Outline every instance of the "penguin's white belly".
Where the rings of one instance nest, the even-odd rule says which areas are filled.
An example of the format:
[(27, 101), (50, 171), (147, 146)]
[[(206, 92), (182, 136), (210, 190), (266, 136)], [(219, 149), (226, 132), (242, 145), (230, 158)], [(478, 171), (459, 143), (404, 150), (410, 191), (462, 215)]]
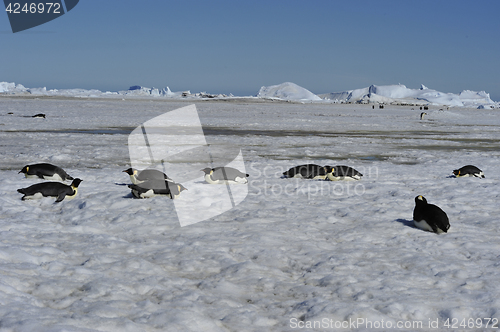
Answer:
[(29, 200), (36, 199), (40, 199), (44, 197), (42, 194), (43, 193), (38, 192), (32, 195), (26, 196), (25, 197), (24, 195), (23, 200)]
[(481, 171), (482, 172), (472, 174), (468, 173), (470, 174), (458, 175), (455, 176), (457, 177), (480, 177), (480, 178), (484, 177), (484, 173)]
[(50, 176), (45, 175), (42, 177), (46, 180), (53, 181), (64, 181), (60, 175), (56, 173), (54, 175)]
[(356, 175), (352, 177), (351, 176), (339, 177), (335, 177), (329, 174), (328, 177), (329, 180), (332, 181), (354, 181), (359, 180), (362, 178), (358, 175)]
[(150, 198), (156, 196), (156, 195), (153, 190), (154, 189), (151, 189), (143, 193), (141, 193), (138, 191), (133, 189), (132, 192), (133, 195), (138, 198)]
[[(431, 232), (435, 232), (434, 231), (430, 225), (424, 220), (418, 221), (413, 220), (415, 226), (420, 229)], [(437, 229), (437, 234), (439, 234), (444, 233), (438, 226)]]
[[(239, 184), (247, 184), (248, 182), (249, 181), (245, 178), (240, 177), (236, 177), (234, 181), (234, 183)], [(228, 183), (231, 183), (231, 181), (228, 181)]]

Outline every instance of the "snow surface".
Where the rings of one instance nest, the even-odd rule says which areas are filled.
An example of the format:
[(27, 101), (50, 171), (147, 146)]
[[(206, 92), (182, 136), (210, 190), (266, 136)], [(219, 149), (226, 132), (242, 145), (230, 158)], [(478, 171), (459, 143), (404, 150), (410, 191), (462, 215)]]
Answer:
[[(221, 102), (196, 102), (208, 143), (241, 147), (249, 179), (247, 199), (228, 212), (193, 225), (180, 227), (172, 201), (163, 197), (141, 200), (131, 198), (128, 175), (121, 171), (129, 167), (127, 137), (135, 127), (158, 115), (190, 104), (182, 101), (0, 97), (1, 168), (0, 173), (0, 321), (1, 331), (328, 331), (340, 329), (300, 329), (293, 326), (328, 321), (343, 323), (358, 319), (395, 324), (422, 322), (423, 327), (406, 330), (428, 331), (429, 320), (438, 322), (443, 331), (446, 319), (500, 318), (500, 291), (498, 269), (500, 254), (499, 188), (500, 139), (498, 110), (454, 108), (443, 112), (431, 107), (425, 120), (419, 120), (420, 110), (395, 105), (373, 111), (370, 105)], [(17, 173), (25, 164), (48, 161), (64, 168), (70, 175), (83, 179), (76, 199), (55, 204), (51, 198), (24, 202), (15, 190), (39, 182)], [(282, 171), (303, 163), (353, 166), (365, 176), (358, 182), (334, 182), (280, 178)], [(416, 195), (424, 195), (430, 203), (438, 205), (448, 214), (451, 226), (448, 234), (437, 235), (414, 228), (411, 219)], [(454, 169), (469, 164), (476, 165), (485, 172), (486, 179), (449, 177)], [(341, 330), (368, 330), (365, 324)], [(46, 113), (46, 119), (30, 118), (35, 113)]]

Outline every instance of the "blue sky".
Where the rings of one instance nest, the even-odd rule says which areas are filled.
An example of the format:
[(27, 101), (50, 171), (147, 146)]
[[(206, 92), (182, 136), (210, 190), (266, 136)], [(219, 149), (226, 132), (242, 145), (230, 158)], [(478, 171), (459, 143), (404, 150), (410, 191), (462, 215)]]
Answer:
[(174, 91), (189, 90), (193, 92), (230, 93), (237, 95), (255, 95), (261, 87), (291, 81), (318, 94), (366, 87), (370, 85), (404, 84), (410, 88), (419, 88), (421, 84), (440, 91), (458, 93), (465, 89), (489, 92), (493, 100), (500, 101), (500, 0), (452, 1), (384, 1), (304, 1), (282, 0), (252, 1), (81, 0), (73, 10), (57, 19), (26, 31), (12, 34), (6, 13), (0, 13), (0, 81), (21, 83), (27, 87), (68, 88), (93, 88), (112, 91), (124, 90), (133, 85), (162, 88), (168, 86)]

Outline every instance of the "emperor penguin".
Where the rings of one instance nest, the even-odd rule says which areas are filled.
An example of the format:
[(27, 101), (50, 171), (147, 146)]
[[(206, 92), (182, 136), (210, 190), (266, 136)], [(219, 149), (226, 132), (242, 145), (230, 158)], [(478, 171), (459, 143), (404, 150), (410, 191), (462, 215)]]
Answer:
[(420, 115), (420, 120), (423, 120), (425, 115), (427, 115), (427, 113), (426, 112), (422, 112)]
[(413, 212), (413, 221), (415, 226), (421, 229), (439, 234), (442, 233), (446, 233), (450, 227), (449, 220), (447, 215), (442, 209), (437, 206), (432, 204), (428, 204), (426, 199), (421, 195), (420, 195), (415, 198), (416, 205)]
[(290, 178), (316, 179), (320, 179), (325, 180), (328, 172), (331, 170), (332, 166), (322, 166), (314, 164), (304, 164), (291, 168), (287, 171), (283, 173), (284, 176)]
[(24, 194), (21, 200), (32, 199), (36, 199), (44, 197), (57, 197), (56, 202), (60, 202), (66, 198), (71, 199), (75, 197), (77, 193), (79, 184), (83, 181), (77, 178), (72, 181), (71, 185), (67, 185), (60, 182), (47, 182), (35, 184), (26, 188), (18, 189), (17, 192)]
[(327, 178), (332, 181), (345, 180), (360, 180), (363, 175), (359, 172), (353, 168), (348, 166), (340, 165), (341, 166), (336, 166), (332, 167), (329, 170), (327, 174)]
[(139, 198), (148, 198), (156, 196), (161, 195), (167, 196), (172, 199), (175, 199), (179, 197), (181, 192), (188, 189), (181, 184), (170, 181), (161, 181), (163, 182), (152, 180), (154, 181), (145, 181), (138, 184), (133, 184), (128, 186), (131, 190), (134, 197)]
[(57, 166), (51, 164), (45, 163), (38, 163), (40, 164), (25, 165), (19, 173), (24, 173), (26, 178), (34, 178), (36, 177), (47, 180), (62, 181), (69, 180), (73, 180), (73, 177), (69, 176), (63, 169)]
[(164, 173), (158, 170), (152, 169), (147, 169), (140, 171), (133, 168), (128, 169), (123, 171), (129, 175), (131, 180), (133, 184), (139, 184), (148, 181), (168, 181), (172, 182), (174, 181)]
[(476, 167), (477, 166), (470, 165), (466, 165), (459, 169), (453, 171), (453, 174), (457, 177), (474, 177), (485, 178), (483, 171)]
[(208, 167), (201, 170), (205, 173), (204, 177), (207, 183), (212, 184), (221, 184), (225, 183), (236, 184), (247, 184), (249, 181), (245, 178), (250, 176), (246, 174), (234, 168), (230, 167), (224, 167), (208, 168)]

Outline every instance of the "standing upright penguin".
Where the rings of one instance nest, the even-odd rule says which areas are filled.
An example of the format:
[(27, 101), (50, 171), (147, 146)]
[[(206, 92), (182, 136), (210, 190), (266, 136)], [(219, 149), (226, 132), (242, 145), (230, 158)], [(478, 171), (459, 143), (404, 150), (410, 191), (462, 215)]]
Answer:
[(421, 195), (420, 195), (415, 198), (416, 205), (413, 212), (413, 217), (414, 225), (420, 229), (432, 232), (439, 234), (442, 233), (446, 233), (450, 227), (449, 220), (447, 215), (442, 209), (437, 206), (432, 204), (428, 204), (426, 199)]

